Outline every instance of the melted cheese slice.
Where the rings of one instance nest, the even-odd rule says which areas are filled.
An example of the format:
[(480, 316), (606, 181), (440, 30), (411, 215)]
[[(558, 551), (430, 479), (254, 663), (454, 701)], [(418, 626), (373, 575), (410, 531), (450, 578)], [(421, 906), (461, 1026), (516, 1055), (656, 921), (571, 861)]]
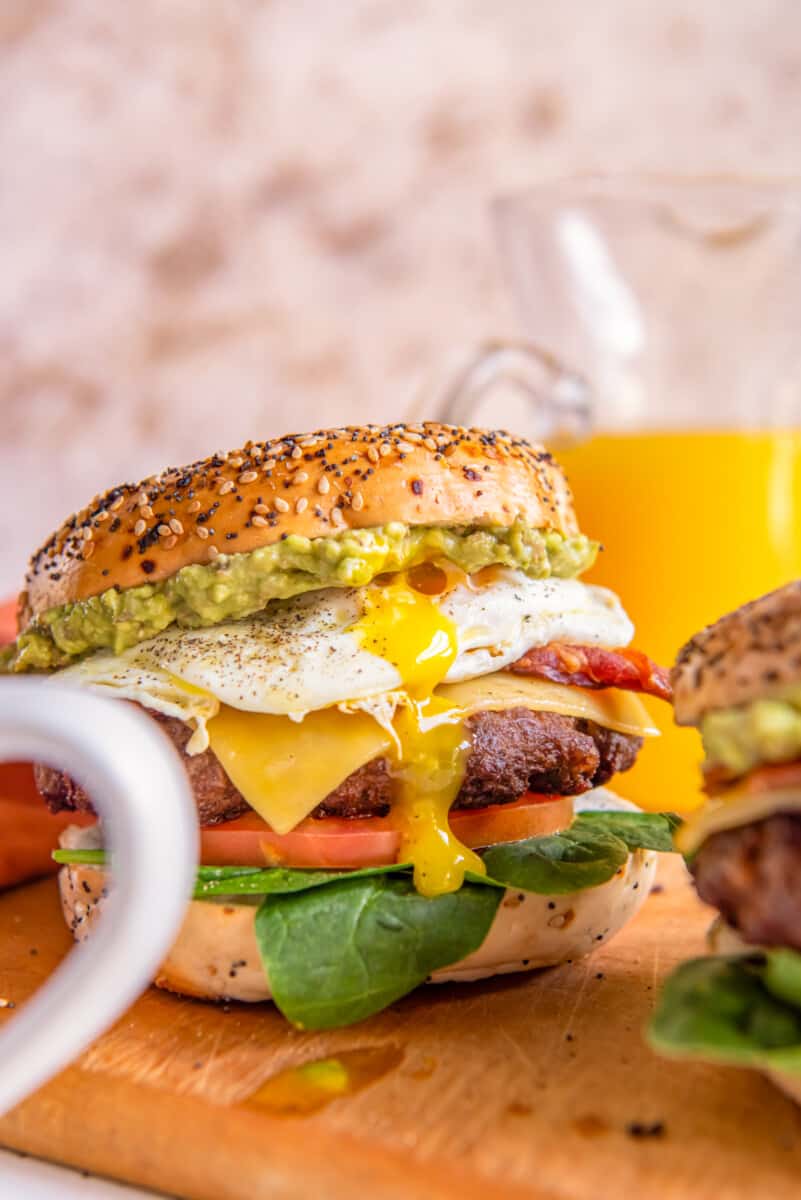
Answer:
[(752, 791), (733, 789), (723, 798), (713, 797), (696, 813), (690, 815), (676, 833), (674, 838), (677, 849), (684, 854), (693, 854), (705, 840), (714, 834), (763, 820), (778, 812), (801, 811), (801, 789), (787, 789)]
[[(333, 708), (311, 713), (298, 723), (286, 717), (251, 713), (221, 705), (220, 712), (207, 723), (211, 747), (229, 777), (251, 807), (279, 834), (288, 833), (312, 812), (323, 799), (357, 769), (377, 757), (392, 754), (394, 742), (389, 731), (364, 712), (345, 713)], [(499, 673), (478, 679), (439, 687), (436, 692), (462, 718), (477, 712), (521, 707), (587, 719), (620, 732), (643, 737), (657, 734), (640, 699), (630, 693), (614, 690), (594, 691)]]

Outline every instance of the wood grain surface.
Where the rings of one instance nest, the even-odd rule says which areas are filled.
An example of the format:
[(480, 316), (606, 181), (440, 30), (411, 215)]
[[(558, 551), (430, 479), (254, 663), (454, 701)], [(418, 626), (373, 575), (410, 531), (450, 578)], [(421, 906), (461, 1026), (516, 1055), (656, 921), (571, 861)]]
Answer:
[[(660, 889), (622, 935), (587, 960), (536, 974), (477, 984), (426, 988), (359, 1027), (319, 1034), (296, 1033), (270, 1005), (213, 1007), (150, 991), (75, 1064), (0, 1122), (0, 1144), (196, 1200), (298, 1200), (313, 1195), (345, 1199), (364, 1191), (373, 1200), (415, 1197), (581, 1200), (625, 1196), (731, 1200), (778, 1195), (801, 1185), (801, 1112), (755, 1072), (657, 1060), (640, 1037), (662, 978), (678, 959), (701, 952), (708, 919), (677, 860), (662, 861)], [(21, 1004), (70, 946), (60, 918), (54, 881), (46, 880), (0, 897), (0, 995)], [(251, 1102), (255, 1092), (278, 1072), (302, 1063), (377, 1047), (390, 1067), (379, 1078), (308, 1116), (276, 1115)]]

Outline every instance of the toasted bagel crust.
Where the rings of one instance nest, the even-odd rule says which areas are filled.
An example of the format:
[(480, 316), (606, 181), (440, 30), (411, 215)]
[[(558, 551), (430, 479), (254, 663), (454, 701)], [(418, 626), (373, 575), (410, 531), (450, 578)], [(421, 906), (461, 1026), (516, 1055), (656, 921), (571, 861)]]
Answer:
[(794, 582), (741, 607), (703, 630), (682, 648), (671, 674), (673, 689), (676, 721), (683, 725), (696, 725), (707, 711), (740, 705), (775, 694), (788, 685), (798, 683), (801, 678), (801, 581)]
[(20, 603), (20, 629), (48, 609), (96, 595), (111, 587), (123, 589), (168, 578), (187, 565), (209, 563), (219, 554), (246, 553), (294, 533), (311, 539), (335, 535), (349, 529), (377, 527), (395, 521), (411, 525), (510, 527), (519, 516), (534, 528), (551, 529), (569, 536), (578, 532), (571, 496), (561, 468), (543, 447), (497, 432), (426, 423), (417, 425), (368, 426), (317, 431), (254, 444), (143, 480), (114, 488), (64, 523), (32, 559)]

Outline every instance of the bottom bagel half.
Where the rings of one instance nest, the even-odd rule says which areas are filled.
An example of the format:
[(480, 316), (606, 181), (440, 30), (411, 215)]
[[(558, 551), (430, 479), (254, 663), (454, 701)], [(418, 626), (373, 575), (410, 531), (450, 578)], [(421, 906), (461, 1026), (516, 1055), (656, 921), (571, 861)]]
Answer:
[[(550, 896), (507, 889), (481, 947), (460, 961), (434, 972), (427, 982), (469, 981), (507, 973), (551, 966), (585, 955), (611, 938), (639, 909), (650, 891), (658, 856), (653, 850), (634, 849), (624, 866), (606, 883), (569, 894)], [(259, 906), (238, 896), (191, 901), (178, 937), (154, 980), (156, 986), (188, 996), (205, 999), (257, 1002), (271, 999), (270, 985), (257, 944), (254, 919)], [(108, 897), (107, 874), (103, 868), (78, 864), (63, 867), (58, 877), (64, 918), (77, 941), (88, 939)]]

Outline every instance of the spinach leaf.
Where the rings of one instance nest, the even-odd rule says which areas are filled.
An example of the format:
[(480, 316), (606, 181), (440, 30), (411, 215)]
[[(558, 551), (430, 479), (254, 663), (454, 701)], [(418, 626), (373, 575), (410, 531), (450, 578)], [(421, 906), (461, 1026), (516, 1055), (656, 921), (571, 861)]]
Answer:
[[(786, 956), (795, 952), (782, 950), (739, 957), (709, 957), (692, 960), (681, 965), (666, 982), (648, 1032), (649, 1041), (658, 1051), (675, 1056), (697, 1056), (707, 1060), (740, 1065), (760, 1066), (801, 1072), (801, 995), (795, 1004), (780, 998), (765, 985), (772, 956)], [(799, 978), (796, 964), (795, 979)]]
[(629, 851), (626, 843), (612, 833), (580, 826), (578, 817), (573, 826), (561, 833), (493, 847), (483, 852), (483, 859), (492, 878), (512, 887), (541, 894), (564, 894), (605, 883), (626, 863)]
[(204, 899), (216, 896), (265, 895), (300, 892), (348, 879), (360, 879), (379, 875), (409, 873), (412, 868), (407, 864), (390, 864), (353, 870), (321, 870), (294, 868), (238, 868), (200, 867), (193, 895), (195, 899)]
[(323, 887), (266, 896), (256, 916), (256, 937), (274, 1000), (286, 1017), (302, 1029), (324, 1029), (355, 1023), (379, 1011), (419, 986), (434, 970), (456, 962), (479, 947), (488, 933), (503, 894), (499, 889), (466, 883), (459, 891), (427, 899), (416, 892), (410, 877), (376, 874), (370, 877), (349, 877)]
[(59, 864), (80, 864), (104, 866), (107, 864), (107, 852), (103, 849), (87, 849), (73, 850), (57, 849), (52, 852), (52, 859)]
[(606, 831), (625, 842), (629, 850), (644, 849), (666, 852), (673, 852), (672, 834), (681, 823), (681, 819), (673, 813), (642, 812), (607, 810), (587, 810), (578, 813), (571, 830), (587, 828)]

